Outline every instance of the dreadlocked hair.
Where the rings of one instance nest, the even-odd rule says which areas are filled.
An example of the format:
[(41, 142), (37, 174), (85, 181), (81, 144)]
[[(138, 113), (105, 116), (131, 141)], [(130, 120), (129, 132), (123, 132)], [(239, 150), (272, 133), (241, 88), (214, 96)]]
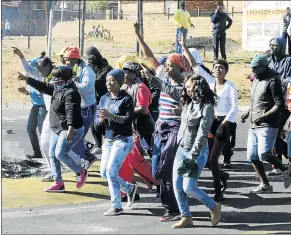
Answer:
[[(202, 103), (200, 104), (212, 104), (214, 107), (217, 103), (217, 95), (211, 90), (209, 85), (204, 77), (201, 76), (194, 73), (192, 73), (185, 78), (180, 100), (181, 104), (182, 105), (189, 104), (192, 100), (197, 101)], [(187, 95), (186, 83), (189, 79), (190, 80), (195, 84), (195, 87), (193, 93), (193, 98), (189, 97), (188, 93)]]

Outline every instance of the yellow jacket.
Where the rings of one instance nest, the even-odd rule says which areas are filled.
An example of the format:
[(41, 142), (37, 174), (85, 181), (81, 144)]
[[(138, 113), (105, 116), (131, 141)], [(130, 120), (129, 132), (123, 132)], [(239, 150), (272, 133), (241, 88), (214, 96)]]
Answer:
[(178, 28), (184, 27), (183, 28), (187, 29), (192, 23), (190, 15), (188, 11), (185, 11), (181, 9), (180, 9), (176, 11), (174, 15), (174, 21), (176, 24)]

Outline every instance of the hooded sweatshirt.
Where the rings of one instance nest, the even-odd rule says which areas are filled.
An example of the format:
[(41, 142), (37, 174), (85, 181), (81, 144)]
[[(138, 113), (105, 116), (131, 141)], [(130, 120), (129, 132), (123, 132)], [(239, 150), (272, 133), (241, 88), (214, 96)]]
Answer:
[(278, 54), (272, 55), (268, 58), (269, 62), (269, 67), (274, 70), (278, 73), (281, 81), (282, 91), (284, 95), (285, 98), (286, 94), (286, 91), (288, 83), (291, 82), (291, 57), (286, 55), (285, 56), (285, 52), (284, 39), (281, 37), (273, 37), (270, 42), (274, 39), (276, 41), (279, 48)]
[(97, 125), (100, 125), (98, 115), (98, 111), (102, 109), (107, 109), (110, 113), (114, 115), (114, 119), (105, 119), (104, 123), (106, 128), (105, 133), (105, 138), (112, 140), (117, 139), (124, 137), (132, 136), (133, 133), (132, 126), (134, 109), (133, 104), (133, 100), (131, 96), (125, 91), (121, 90), (118, 97), (114, 98), (111, 97), (110, 92), (101, 97), (97, 110), (97, 113), (95, 121)]

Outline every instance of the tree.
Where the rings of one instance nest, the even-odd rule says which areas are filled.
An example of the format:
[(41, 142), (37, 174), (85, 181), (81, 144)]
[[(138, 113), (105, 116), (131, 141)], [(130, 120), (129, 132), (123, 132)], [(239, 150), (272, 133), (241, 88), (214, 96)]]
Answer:
[(101, 10), (103, 11), (107, 9), (108, 7), (109, 0), (89, 0), (91, 1), (87, 1), (87, 7), (88, 11), (96, 11)]

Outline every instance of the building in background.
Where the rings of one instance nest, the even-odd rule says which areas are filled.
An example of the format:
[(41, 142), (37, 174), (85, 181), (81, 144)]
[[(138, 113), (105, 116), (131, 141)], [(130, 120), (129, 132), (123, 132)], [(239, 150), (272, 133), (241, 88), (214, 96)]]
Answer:
[(266, 51), (269, 47), (269, 43), (271, 38), (277, 36), (281, 36), (283, 27), (282, 17), (287, 6), (291, 7), (291, 1), (245, 1), (243, 9), (243, 38), (242, 42), (243, 50), (252, 51)]

